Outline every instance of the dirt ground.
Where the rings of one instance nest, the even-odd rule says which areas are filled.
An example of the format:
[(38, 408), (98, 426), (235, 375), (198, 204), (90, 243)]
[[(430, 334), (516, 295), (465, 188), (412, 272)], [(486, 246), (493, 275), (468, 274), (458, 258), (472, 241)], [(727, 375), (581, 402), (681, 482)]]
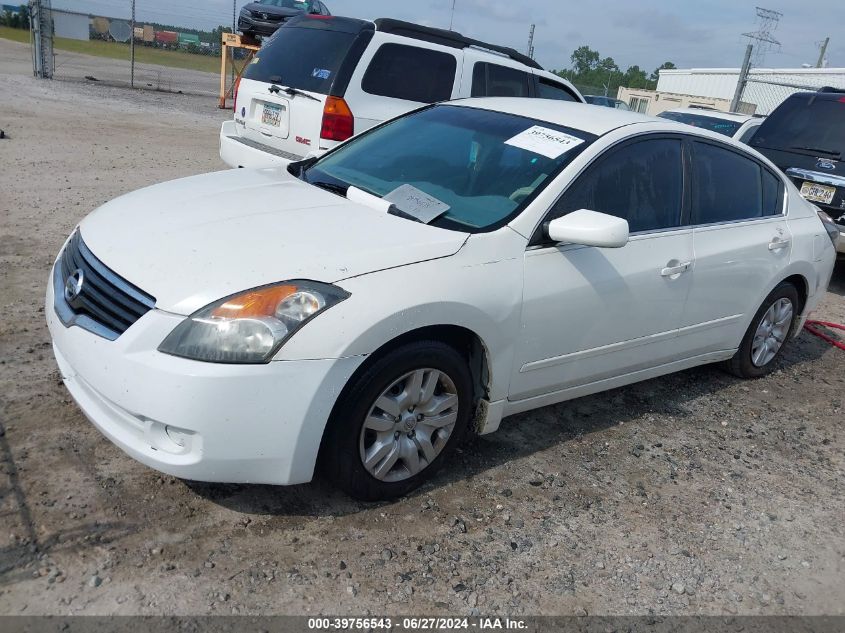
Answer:
[[(159, 181), (224, 168), (217, 156), (217, 128), (227, 114), (216, 110), (214, 100), (31, 79), (27, 48), (0, 40), (0, 126), (9, 137), (0, 142), (0, 452), (0, 614), (585, 614), (845, 614), (845, 434), (842, 427), (845, 354), (805, 333), (790, 346), (776, 372), (761, 381), (741, 382), (710, 366), (506, 419), (499, 433), (471, 442), (435, 481), (408, 498), (390, 504), (370, 505), (355, 503), (320, 482), (291, 488), (195, 484), (160, 475), (132, 460), (103, 438), (83, 417), (59, 381), (45, 324), (43, 298), (49, 268), (64, 238), (82, 217), (113, 196)], [(845, 322), (845, 267), (840, 265), (818, 317)]]

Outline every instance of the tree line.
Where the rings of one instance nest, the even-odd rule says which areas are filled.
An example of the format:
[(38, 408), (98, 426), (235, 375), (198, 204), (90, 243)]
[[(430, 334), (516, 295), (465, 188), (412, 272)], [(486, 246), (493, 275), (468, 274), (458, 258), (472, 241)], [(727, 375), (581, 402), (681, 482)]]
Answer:
[(655, 89), (657, 84), (658, 76), (660, 70), (677, 68), (673, 62), (666, 62), (649, 74), (637, 65), (630, 66), (623, 72), (611, 56), (602, 58), (599, 52), (592, 49), (585, 44), (576, 49), (570, 57), (571, 65), (569, 69), (551, 71), (565, 78), (577, 86), (587, 87), (593, 91), (599, 91), (610, 96), (615, 96), (620, 86), (638, 89)]
[(12, 28), (29, 29), (29, 10), (27, 5), (20, 5), (16, 13), (6, 8), (0, 15), (0, 25), (8, 26)]

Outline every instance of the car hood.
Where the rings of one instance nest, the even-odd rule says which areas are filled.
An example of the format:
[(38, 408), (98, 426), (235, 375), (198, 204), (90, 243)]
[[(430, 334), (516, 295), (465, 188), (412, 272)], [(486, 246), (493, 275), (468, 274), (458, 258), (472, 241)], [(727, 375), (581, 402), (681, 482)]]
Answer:
[(270, 5), (255, 3), (249, 3), (242, 8), (254, 13), (265, 13), (272, 15), (287, 17), (290, 17), (302, 14), (303, 10), (294, 8), (284, 7), (279, 7)]
[(160, 184), (119, 197), (96, 210), (80, 223), (81, 236), (92, 253), (117, 274), (156, 298), (156, 308), (186, 316), (218, 299), (254, 287), (287, 280), (302, 279), (333, 283), (355, 276), (455, 254), (465, 242), (468, 234), (441, 229), (398, 217), (353, 202), (296, 179), (281, 168), (257, 170), (233, 170), (202, 175)]

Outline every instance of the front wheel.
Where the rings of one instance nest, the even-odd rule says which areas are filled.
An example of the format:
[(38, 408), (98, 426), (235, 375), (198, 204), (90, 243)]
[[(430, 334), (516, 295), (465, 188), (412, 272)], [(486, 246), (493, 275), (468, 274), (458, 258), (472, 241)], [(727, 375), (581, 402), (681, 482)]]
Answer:
[(791, 283), (781, 283), (767, 297), (755, 315), (735, 356), (727, 362), (727, 370), (739, 377), (750, 378), (760, 377), (769, 373), (774, 369), (775, 362), (781, 354), (799, 314), (799, 297), (796, 289)]
[(410, 492), (432, 476), (465, 433), (469, 423), (472, 404), (472, 380), (466, 361), (454, 348), (436, 341), (423, 341), (402, 346), (380, 358), (357, 378), (335, 409), (326, 438), (324, 463), (333, 482), (355, 498), (369, 501), (393, 498)]

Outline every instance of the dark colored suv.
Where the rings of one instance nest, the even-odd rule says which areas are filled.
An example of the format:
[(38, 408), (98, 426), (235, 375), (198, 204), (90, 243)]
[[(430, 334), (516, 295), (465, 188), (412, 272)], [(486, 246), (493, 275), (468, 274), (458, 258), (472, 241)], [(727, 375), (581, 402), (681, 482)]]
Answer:
[(804, 197), (817, 205), (833, 218), (840, 230), (839, 253), (845, 252), (845, 160), (845, 90), (826, 88), (817, 92), (797, 93), (790, 96), (769, 116), (749, 142), (752, 147), (764, 154), (792, 179)]
[(322, 15), (327, 16), (331, 15), (326, 6), (319, 0), (257, 0), (244, 6), (241, 11), (238, 22), (238, 30), (249, 36), (270, 36), (290, 18), (303, 14)]

